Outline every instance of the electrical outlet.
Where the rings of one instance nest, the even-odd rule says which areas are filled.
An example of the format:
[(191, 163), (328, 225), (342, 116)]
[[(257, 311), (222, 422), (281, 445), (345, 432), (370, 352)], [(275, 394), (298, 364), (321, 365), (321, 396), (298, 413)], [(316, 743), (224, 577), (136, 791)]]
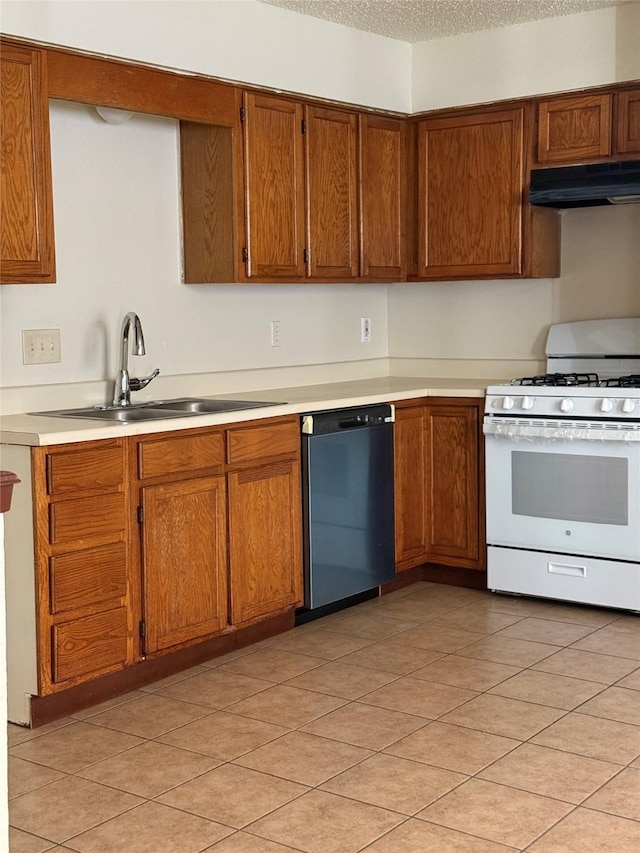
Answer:
[(60, 329), (41, 329), (37, 330), (22, 330), (23, 364), (28, 365), (61, 362)]
[(369, 317), (361, 317), (361, 332), (360, 337), (361, 343), (367, 343), (371, 341), (371, 321)]
[(272, 320), (271, 323), (271, 347), (280, 347), (281, 343), (281, 320)]

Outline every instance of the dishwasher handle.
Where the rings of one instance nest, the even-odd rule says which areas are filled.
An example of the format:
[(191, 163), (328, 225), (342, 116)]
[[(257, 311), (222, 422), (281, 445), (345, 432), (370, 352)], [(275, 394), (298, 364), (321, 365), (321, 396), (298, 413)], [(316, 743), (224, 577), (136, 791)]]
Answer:
[(391, 404), (375, 404), (356, 408), (321, 411), (302, 415), (302, 434), (307, 436), (328, 434), (364, 428), (375, 428), (389, 424), (393, 424), (395, 420), (395, 407)]

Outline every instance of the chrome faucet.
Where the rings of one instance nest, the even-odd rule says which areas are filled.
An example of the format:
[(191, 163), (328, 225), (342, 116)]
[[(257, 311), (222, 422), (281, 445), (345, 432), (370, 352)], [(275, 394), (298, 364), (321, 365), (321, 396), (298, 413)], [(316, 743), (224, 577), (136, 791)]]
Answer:
[(140, 356), (145, 354), (144, 338), (141, 323), (137, 314), (133, 312), (128, 312), (125, 317), (122, 324), (121, 337), (120, 367), (116, 376), (113, 405), (121, 407), (131, 405), (130, 392), (140, 390), (147, 386), (159, 373), (159, 369), (155, 369), (149, 376), (141, 379), (129, 376), (128, 367), (128, 357), (129, 335), (132, 328), (133, 330), (132, 354)]

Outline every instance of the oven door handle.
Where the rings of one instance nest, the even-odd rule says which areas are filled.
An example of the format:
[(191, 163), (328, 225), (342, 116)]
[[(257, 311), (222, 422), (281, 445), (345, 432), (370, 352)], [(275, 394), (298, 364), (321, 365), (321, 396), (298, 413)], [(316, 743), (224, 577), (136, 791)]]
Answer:
[(526, 420), (502, 419), (488, 417), (483, 420), (483, 431), (484, 435), (515, 441), (530, 441), (542, 439), (546, 441), (574, 441), (578, 440), (597, 441), (640, 442), (640, 424), (587, 423), (583, 424), (577, 423), (568, 424), (550, 421), (534, 423)]

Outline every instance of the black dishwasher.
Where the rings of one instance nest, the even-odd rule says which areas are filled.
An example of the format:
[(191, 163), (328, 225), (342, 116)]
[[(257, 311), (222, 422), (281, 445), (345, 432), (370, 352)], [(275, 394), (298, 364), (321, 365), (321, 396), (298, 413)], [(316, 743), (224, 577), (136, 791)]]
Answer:
[(321, 607), (326, 612), (334, 610), (353, 596), (370, 591), (377, 592), (377, 586), (393, 579), (395, 571), (394, 489), (393, 427), (394, 409), (388, 403), (354, 408), (315, 412), (302, 415), (302, 432), (305, 590), (305, 605), (309, 619)]

